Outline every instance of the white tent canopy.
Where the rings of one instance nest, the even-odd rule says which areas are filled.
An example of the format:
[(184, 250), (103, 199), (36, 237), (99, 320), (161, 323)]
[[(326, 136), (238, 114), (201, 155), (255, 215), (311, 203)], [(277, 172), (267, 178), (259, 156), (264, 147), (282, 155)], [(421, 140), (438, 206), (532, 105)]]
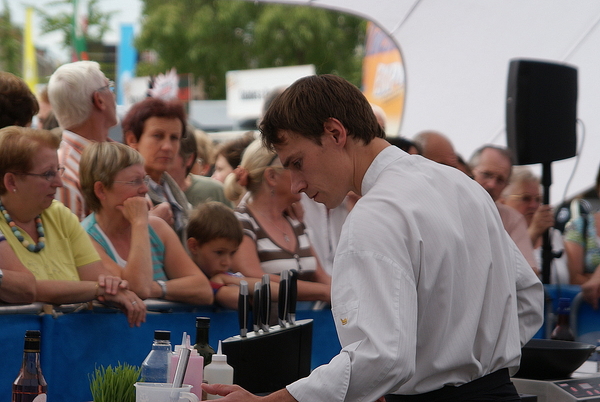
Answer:
[[(406, 101), (400, 135), (411, 138), (419, 131), (430, 128), (446, 134), (453, 142), (458, 153), (468, 159), (474, 150), (485, 143), (506, 145), (505, 122), (505, 102), (509, 61), (513, 59), (535, 59), (568, 64), (578, 68), (578, 117), (584, 125), (578, 125), (578, 145), (581, 141), (585, 125), (585, 141), (573, 179), (568, 188), (567, 196), (572, 196), (593, 186), (600, 162), (600, 11), (600, 0), (411, 0), (314, 0), (310, 1), (262, 0), (282, 3), (323, 7), (351, 13), (372, 20), (395, 39), (401, 51), (406, 71)], [(576, 166), (576, 157), (552, 163), (553, 184), (551, 188), (551, 204), (561, 203), (570, 176)], [(540, 165), (533, 165), (534, 171), (541, 173)]]

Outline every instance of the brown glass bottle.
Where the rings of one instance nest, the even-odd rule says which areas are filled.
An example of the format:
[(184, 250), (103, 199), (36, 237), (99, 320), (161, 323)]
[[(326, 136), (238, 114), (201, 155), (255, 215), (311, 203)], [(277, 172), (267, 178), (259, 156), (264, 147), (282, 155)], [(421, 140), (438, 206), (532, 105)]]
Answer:
[(554, 340), (574, 341), (575, 339), (574, 335), (570, 327), (570, 299), (566, 298), (560, 298), (557, 310), (557, 315), (558, 315), (556, 327), (552, 331), (550, 338)]
[(206, 317), (196, 317), (196, 343), (194, 347), (198, 352), (200, 356), (203, 356), (204, 360), (204, 366), (210, 364), (212, 360), (212, 356), (215, 352), (214, 348), (209, 345), (209, 338), (210, 318)]
[(36, 330), (28, 330), (25, 335), (24, 350), (22, 366), (18, 375), (13, 383), (12, 392), (12, 402), (46, 402), (47, 384), (42, 372), (40, 364), (40, 331)]

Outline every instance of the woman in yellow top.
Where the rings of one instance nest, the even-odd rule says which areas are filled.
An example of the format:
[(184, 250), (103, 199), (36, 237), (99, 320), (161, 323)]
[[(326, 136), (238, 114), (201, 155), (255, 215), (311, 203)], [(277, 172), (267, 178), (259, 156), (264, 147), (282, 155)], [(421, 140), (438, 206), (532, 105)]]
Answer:
[(57, 150), (61, 140), (47, 131), (21, 127), (11, 126), (0, 130), (0, 233), (0, 242), (7, 241), (22, 264), (33, 273), (36, 279), (36, 301), (58, 304), (84, 302), (97, 299), (116, 305), (125, 312), (130, 325), (140, 325), (145, 319), (146, 309), (141, 299), (133, 292), (127, 289), (127, 282), (111, 275), (104, 267), (88, 236), (70, 210), (54, 199), (56, 189), (62, 185), (61, 176), (63, 169), (58, 163)]

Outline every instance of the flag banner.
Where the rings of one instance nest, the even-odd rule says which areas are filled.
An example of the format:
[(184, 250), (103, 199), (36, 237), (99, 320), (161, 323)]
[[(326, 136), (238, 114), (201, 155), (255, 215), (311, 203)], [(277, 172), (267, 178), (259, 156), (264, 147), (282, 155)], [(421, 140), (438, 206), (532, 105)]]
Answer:
[(34, 9), (31, 7), (27, 7), (26, 12), (26, 16), (24, 38), (23, 68), (23, 77), (31, 91), (35, 93), (36, 87), (38, 83), (38, 77), (37, 60), (33, 37), (33, 17)]
[(386, 115), (386, 133), (391, 136), (398, 136), (400, 128), (404, 105), (405, 93), (405, 70), (400, 52), (395, 42), (375, 24), (368, 22), (367, 28), (365, 56), (363, 60), (362, 78), (363, 93), (370, 102), (379, 106), (383, 109)]
[(72, 42), (73, 50), (72, 57), (73, 61), (84, 60), (89, 60), (87, 52), (87, 46), (85, 36), (87, 32), (88, 20), (88, 0), (72, 0), (74, 8), (73, 18), (72, 22), (73, 26), (72, 33)]

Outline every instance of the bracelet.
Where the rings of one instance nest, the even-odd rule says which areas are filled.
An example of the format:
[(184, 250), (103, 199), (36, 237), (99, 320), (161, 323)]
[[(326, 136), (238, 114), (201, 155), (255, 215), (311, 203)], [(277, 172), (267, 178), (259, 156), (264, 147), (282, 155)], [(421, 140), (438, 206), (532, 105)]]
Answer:
[(164, 299), (166, 297), (167, 293), (167, 286), (165, 281), (161, 280), (158, 280), (156, 281), (159, 286), (160, 286), (162, 293), (160, 298)]

